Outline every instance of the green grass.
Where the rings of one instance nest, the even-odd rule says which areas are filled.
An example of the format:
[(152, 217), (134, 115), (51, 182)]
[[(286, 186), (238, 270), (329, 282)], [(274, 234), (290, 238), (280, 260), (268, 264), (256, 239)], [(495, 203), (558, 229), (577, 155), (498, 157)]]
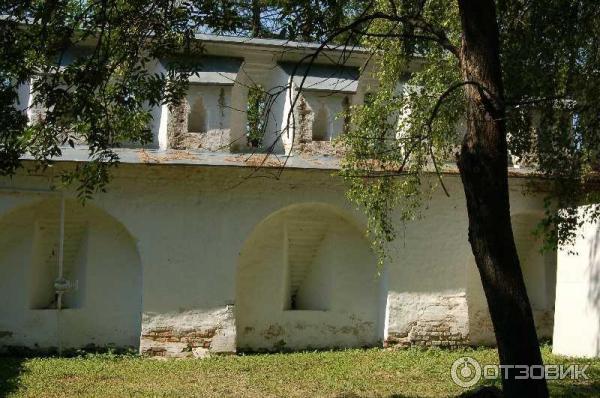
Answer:
[[(180, 396), (227, 397), (440, 397), (457, 395), (466, 391), (452, 383), (450, 376), (451, 363), (462, 356), (470, 355), (482, 363), (497, 363), (497, 352), (492, 349), (463, 350), (449, 351), (436, 349), (426, 350), (413, 349), (395, 351), (378, 349), (215, 357), (203, 360), (162, 360), (146, 359), (135, 356), (101, 355), (87, 355), (71, 358), (0, 358), (0, 396), (23, 397), (106, 396), (140, 396), (163, 397)], [(589, 364), (587, 381), (562, 380), (549, 382), (553, 397), (585, 397), (600, 396), (600, 360), (571, 359), (551, 355), (549, 346), (543, 346), (545, 363), (560, 364)]]

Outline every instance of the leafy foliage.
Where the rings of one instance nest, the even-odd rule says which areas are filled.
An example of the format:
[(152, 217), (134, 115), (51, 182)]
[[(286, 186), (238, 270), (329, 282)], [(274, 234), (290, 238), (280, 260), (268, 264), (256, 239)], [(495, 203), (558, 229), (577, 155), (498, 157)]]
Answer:
[(574, 242), (576, 228), (586, 220), (599, 218), (600, 211), (593, 207), (577, 210), (577, 204), (600, 203), (600, 193), (597, 180), (600, 163), (600, 104), (598, 100), (600, 93), (600, 11), (596, 2), (583, 0), (571, 1), (558, 0), (529, 2), (509, 0), (499, 2), (503, 51), (503, 67), (508, 101), (509, 149), (513, 155), (531, 165), (544, 178), (544, 183), (551, 194), (547, 199), (546, 218), (539, 232), (545, 231), (547, 247), (554, 248), (557, 244)]
[(246, 135), (248, 143), (251, 147), (257, 148), (261, 146), (264, 135), (267, 122), (267, 116), (268, 112), (267, 105), (267, 99), (268, 95), (260, 85), (253, 85), (248, 87), (247, 125), (247, 131)]
[[(0, 36), (5, 44), (0, 51), (0, 68), (3, 106), (0, 121), (3, 127), (0, 151), (1, 164), (0, 173), (6, 176), (14, 173), (19, 164), (19, 159), (28, 151), (42, 168), (47, 166), (53, 157), (60, 156), (62, 146), (85, 142), (89, 147), (91, 162), (82, 165), (63, 177), (66, 182), (78, 180), (80, 198), (87, 198), (106, 185), (109, 176), (108, 169), (119, 160), (113, 149), (124, 143), (143, 145), (153, 140), (149, 128), (151, 120), (150, 107), (179, 98), (185, 89), (188, 77), (171, 70), (167, 73), (158, 71), (156, 60), (165, 57), (175, 49), (191, 52), (190, 46), (184, 46), (190, 37), (190, 24), (203, 23), (204, 19), (192, 3), (172, 1), (64, 1), (4, 2), (0, 11), (5, 17), (0, 23)], [(18, 89), (27, 82), (32, 82), (32, 107), (41, 110), (35, 119), (28, 123), (22, 114), (10, 110), (13, 104), (18, 102)], [(28, 105), (22, 102), (21, 110)]]
[[(279, 17), (277, 18), (275, 26), (279, 27), (281, 37), (288, 38), (292, 40), (313, 41), (320, 41), (324, 39), (333, 32), (350, 22), (355, 15), (361, 10), (360, 2), (356, 2), (348, 0), (281, 0), (277, 2), (280, 9)], [(341, 37), (336, 37), (337, 41), (341, 42), (349, 36), (346, 35)]]
[[(449, 50), (446, 42), (458, 48), (460, 44), (460, 23), (456, 2), (447, 0), (380, 2), (367, 13), (376, 16), (361, 30), (354, 30), (364, 44), (380, 56), (378, 83), (366, 104), (352, 111), (356, 127), (342, 139), (347, 151), (342, 173), (349, 183), (349, 197), (366, 210), (374, 246), (379, 253), (384, 253), (385, 243), (395, 237), (391, 215), (396, 207), (401, 220), (406, 221), (419, 217), (422, 205), (439, 183), (425, 176), (428, 172), (440, 170), (444, 163), (453, 162), (453, 154), (462, 140), (465, 105), (461, 88), (466, 84), (461, 78), (458, 57)], [(600, 134), (599, 75), (599, 41), (600, 13), (594, 1), (538, 1), (498, 0), (502, 63), (507, 100), (505, 104), (510, 154), (524, 167), (543, 179), (532, 179), (531, 189), (548, 191), (545, 217), (537, 233), (544, 235), (547, 249), (571, 242), (576, 236), (576, 228), (586, 220), (599, 218), (600, 211), (593, 207), (578, 211), (577, 206), (584, 203), (595, 203), (599, 201), (598, 177)], [(408, 76), (403, 74), (409, 67), (414, 71)]]
[[(435, 111), (435, 118), (431, 117), (437, 104), (437, 99), (453, 84), (459, 81), (457, 59), (434, 43), (421, 42), (409, 44), (404, 40), (389, 39), (395, 35), (403, 35), (406, 27), (395, 22), (376, 20), (363, 35), (363, 44), (371, 48), (380, 55), (377, 78), (378, 84), (369, 95), (364, 105), (356, 107), (353, 112), (354, 129), (342, 137), (342, 144), (346, 149), (346, 155), (342, 165), (342, 174), (349, 184), (348, 197), (365, 209), (374, 248), (379, 255), (380, 264), (384, 261), (385, 243), (394, 239), (396, 229), (392, 220), (393, 211), (404, 222), (419, 218), (421, 206), (429, 197), (439, 183), (429, 177), (438, 163), (450, 160), (460, 138), (460, 130), (457, 126), (464, 111), (463, 99), (458, 90), (445, 99), (444, 104)], [(454, 5), (431, 1), (423, 11), (424, 17), (444, 25), (455, 33), (458, 29), (457, 11)], [(372, 11), (391, 13), (386, 1)], [(410, 74), (406, 74), (410, 63), (416, 61), (420, 66)], [(412, 12), (408, 9), (397, 13)]]
[[(146, 145), (152, 141), (150, 108), (160, 104), (178, 104), (185, 92), (189, 75), (201, 64), (202, 47), (193, 38), (195, 34), (203, 32), (243, 34), (265, 37), (301, 38), (295, 28), (298, 15), (310, 16), (301, 35), (304, 40), (319, 40), (332, 26), (341, 22), (343, 13), (348, 9), (345, 1), (311, 1), (296, 3), (267, 0), (158, 0), (98, 0), (18, 1), (8, 0), (0, 4), (0, 95), (0, 123), (3, 127), (0, 137), (0, 175), (12, 175), (21, 164), (20, 159), (28, 152), (40, 167), (47, 167), (55, 157), (60, 156), (64, 147), (85, 143), (89, 146), (90, 163), (81, 164), (63, 176), (65, 183), (78, 183), (80, 198), (86, 199), (105, 187), (110, 177), (109, 169), (119, 161), (114, 148), (124, 145)], [(257, 144), (258, 131), (264, 123), (258, 119), (263, 112), (258, 108), (258, 113), (250, 115), (253, 144)], [(19, 94), (19, 89), (27, 82), (32, 82), (33, 101), (28, 101)], [(29, 123), (23, 112), (30, 106), (36, 117)], [(156, 60), (168, 60), (166, 72), (159, 67)]]
[[(458, 47), (461, 33), (455, 0), (411, 0), (362, 2), (349, 0), (329, 0), (290, 2), (285, 0), (193, 1), (62, 0), (58, 1), (8, 1), (1, 3), (0, 46), (0, 175), (12, 175), (20, 165), (20, 157), (29, 152), (43, 168), (67, 146), (87, 141), (92, 161), (63, 176), (66, 183), (79, 183), (81, 198), (89, 197), (108, 183), (110, 167), (119, 160), (113, 148), (123, 145), (144, 145), (150, 141), (151, 105), (179, 102), (185, 92), (188, 76), (173, 61), (166, 72), (157, 71), (154, 59), (176, 59), (172, 53), (201, 54), (202, 50), (191, 38), (195, 32), (204, 31), (309, 40), (360, 42), (379, 55), (379, 85), (374, 87), (367, 104), (352, 111), (355, 127), (341, 139), (348, 150), (342, 173), (350, 184), (349, 197), (367, 210), (370, 228), (378, 253), (395, 234), (390, 215), (396, 206), (403, 221), (419, 217), (421, 206), (439, 183), (426, 175), (451, 160), (462, 136), (461, 126), (464, 107), (458, 61), (443, 40)], [(547, 216), (539, 230), (545, 233), (548, 247), (573, 240), (575, 227), (583, 220), (600, 216), (593, 207), (583, 215), (576, 210), (576, 204), (598, 202), (599, 108), (599, 12), (594, 0), (498, 0), (510, 153), (522, 164), (538, 172), (547, 191)], [(21, 111), (27, 104), (19, 103), (18, 86), (33, 80), (33, 108), (46, 109), (30, 124)], [(251, 131), (260, 131), (260, 100), (256, 113), (249, 115)]]

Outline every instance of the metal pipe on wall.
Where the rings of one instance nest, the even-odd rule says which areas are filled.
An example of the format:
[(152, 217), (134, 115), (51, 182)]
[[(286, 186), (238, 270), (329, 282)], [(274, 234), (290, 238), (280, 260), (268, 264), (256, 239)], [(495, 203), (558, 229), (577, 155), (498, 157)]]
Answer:
[(58, 351), (59, 356), (62, 355), (62, 342), (60, 336), (60, 313), (62, 309), (62, 299), (65, 292), (68, 288), (68, 281), (63, 277), (64, 267), (64, 237), (65, 215), (65, 197), (62, 193), (60, 201), (59, 238), (58, 259), (58, 275), (55, 281), (54, 286), (57, 297), (57, 329)]

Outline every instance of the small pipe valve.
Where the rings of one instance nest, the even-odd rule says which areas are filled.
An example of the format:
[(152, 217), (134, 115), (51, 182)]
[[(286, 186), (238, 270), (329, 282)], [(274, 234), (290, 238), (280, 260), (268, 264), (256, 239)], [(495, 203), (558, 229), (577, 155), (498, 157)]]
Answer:
[(54, 282), (54, 288), (57, 294), (63, 294), (69, 290), (73, 287), (73, 284), (68, 280), (64, 278), (57, 278)]

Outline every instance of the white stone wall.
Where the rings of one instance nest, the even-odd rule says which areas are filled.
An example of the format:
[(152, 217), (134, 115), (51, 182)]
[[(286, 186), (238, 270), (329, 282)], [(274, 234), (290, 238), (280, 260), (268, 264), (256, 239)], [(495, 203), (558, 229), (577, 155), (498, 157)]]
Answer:
[[(303, 90), (303, 101), (296, 101), (296, 108), (303, 102), (308, 113), (310, 130), (312, 130), (312, 111), (317, 112), (322, 104), (328, 111), (329, 136), (324, 140), (311, 145), (312, 131), (297, 132), (301, 120), (288, 117), (297, 93), (295, 85), (291, 83), (290, 76), (280, 66), (281, 62), (298, 62), (301, 58), (293, 51), (280, 52), (271, 48), (262, 49), (240, 45), (229, 46), (213, 43), (206, 43), (206, 56), (235, 56), (244, 60), (227, 94), (227, 109), (225, 133), (221, 127), (210, 126), (211, 133), (205, 134), (204, 146), (200, 141), (201, 136), (191, 135), (182, 140), (174, 137), (172, 119), (178, 119), (176, 129), (180, 130), (187, 121), (183, 120), (188, 109), (184, 112), (169, 112), (167, 105), (160, 106), (152, 110), (153, 120), (152, 127), (155, 138), (154, 146), (164, 149), (170, 148), (215, 150), (215, 145), (211, 144), (216, 133), (222, 144), (216, 147), (235, 152), (253, 151), (257, 149), (249, 148), (246, 138), (247, 122), (247, 98), (249, 88), (258, 85), (273, 98), (269, 109), (266, 129), (261, 150), (268, 148), (272, 154), (290, 154), (293, 140), (301, 138), (299, 134), (307, 133), (301, 148), (295, 143), (298, 153), (305, 152), (320, 154), (332, 154), (330, 140), (338, 136), (344, 129), (345, 119), (337, 117), (344, 109), (343, 99), (347, 97), (347, 106), (362, 104), (364, 93), (373, 82), (371, 67), (367, 68), (357, 85), (358, 89), (354, 92), (321, 91), (312, 89)], [(211, 85), (204, 85), (199, 88), (191, 85), (188, 95), (187, 101), (191, 106), (195, 91), (204, 91), (210, 96)], [(346, 62), (354, 67), (362, 66), (366, 60), (362, 55), (356, 55)], [(208, 117), (216, 120), (220, 111), (210, 104), (206, 108)], [(319, 64), (331, 63), (331, 59), (324, 56), (319, 58)]]
[(295, 92), (288, 90), (280, 90), (290, 84), (290, 77), (279, 67), (274, 67), (268, 75), (269, 86), (274, 87), (271, 89), (267, 89), (273, 97), (273, 103), (271, 109), (272, 117), (268, 118), (266, 132), (263, 142), (265, 148), (273, 148), (271, 152), (278, 153), (289, 153), (289, 151), (294, 134), (294, 121), (290, 116), (291, 105), (294, 99)]
[[(451, 198), (436, 192), (422, 219), (406, 225), (390, 248), (391, 260), (378, 279), (374, 261), (368, 258), (368, 247), (361, 234), (365, 226), (364, 216), (346, 201), (343, 183), (328, 171), (287, 169), (280, 179), (247, 179), (249, 170), (241, 168), (197, 167), (122, 164), (116, 171), (107, 193), (98, 194), (84, 209), (95, 209), (92, 217), (115, 227), (92, 241), (96, 247), (87, 258), (86, 269), (97, 272), (87, 274), (85, 287), (86, 297), (79, 308), (63, 311), (64, 326), (57, 328), (55, 310), (32, 311), (26, 308), (27, 286), (25, 274), (28, 265), (34, 216), (11, 218), (10, 214), (28, 214), (26, 206), (44, 198), (46, 194), (0, 191), (0, 223), (17, 223), (2, 230), (4, 248), (0, 253), (0, 283), (5, 305), (0, 312), (0, 346), (54, 347), (59, 337), (66, 347), (83, 346), (89, 343), (127, 345), (133, 344), (148, 355), (203, 356), (212, 352), (234, 352), (237, 347), (256, 349), (355, 346), (379, 344), (384, 340), (388, 345), (446, 345), (469, 344), (489, 326), (473, 323), (472, 308), (485, 308), (481, 297), (475, 294), (481, 287), (472, 268), (472, 257), (467, 239), (467, 222), (462, 189), (458, 176), (446, 176)], [(262, 223), (282, 209), (304, 204), (313, 207), (315, 203), (333, 210), (330, 214), (342, 214), (344, 223), (329, 223), (336, 232), (315, 261), (332, 267), (322, 273), (332, 272), (334, 289), (329, 291), (330, 311), (284, 311), (283, 301), (285, 285), (282, 255), (276, 244), (255, 255), (254, 267), (266, 267), (259, 272), (271, 278), (244, 283), (250, 292), (265, 294), (264, 304), (279, 302), (277, 322), (266, 318), (258, 338), (239, 339), (238, 310), (249, 303), (240, 299), (240, 266), (249, 241)], [(519, 179), (513, 179), (512, 208), (515, 213), (539, 212), (542, 205), (539, 197), (522, 195)], [(46, 188), (52, 183), (50, 176), (19, 175), (12, 180), (2, 179), (2, 187)], [(123, 274), (124, 270), (136, 269), (134, 252), (139, 258), (140, 273)], [(288, 326), (307, 325), (307, 329), (297, 328), (290, 334)], [(273, 237), (281, 236), (281, 230), (268, 230)], [(126, 318), (128, 322), (122, 332), (117, 326)], [(128, 239), (120, 239), (114, 228), (123, 232)], [(265, 338), (278, 335), (283, 331), (285, 339)], [(328, 325), (325, 332), (316, 325)], [(277, 299), (277, 288), (283, 296)]]
[[(560, 355), (590, 357), (600, 357), (600, 225), (596, 222), (584, 222), (578, 230), (580, 237), (574, 245), (569, 245), (561, 249), (558, 254), (558, 265), (556, 299), (555, 326), (553, 341), (553, 352)], [(579, 209), (581, 216), (589, 206), (583, 206)]]
[(446, 183), (451, 195), (449, 199), (441, 193), (434, 195), (429, 209), (425, 213), (425, 218), (408, 224), (400, 231), (397, 244), (392, 248), (392, 255), (396, 264), (388, 270), (389, 297), (388, 302), (388, 327), (386, 333), (386, 344), (414, 345), (453, 345), (469, 343), (469, 329), (467, 311), (468, 294), (466, 286), (466, 266), (472, 257), (467, 238), (467, 218), (462, 187), (457, 179), (450, 177)]
[[(245, 152), (258, 150), (249, 146), (246, 139), (247, 121), (247, 99), (249, 87), (258, 85), (267, 92), (277, 96), (269, 113), (263, 148), (259, 152), (268, 147), (273, 154), (290, 154), (295, 127), (286, 128), (294, 94), (286, 88), (290, 83), (290, 76), (279, 66), (302, 61), (314, 49), (283, 45), (279, 40), (270, 44), (266, 41), (224, 42), (219, 38), (213, 38), (202, 42), (203, 54), (198, 61), (222, 58), (221, 63), (232, 62), (222, 71), (206, 71), (207, 74), (221, 74), (220, 78), (192, 75), (186, 103), (191, 104), (198, 95), (204, 97), (209, 125), (206, 132), (188, 134), (185, 127), (189, 109), (185, 103), (177, 109), (169, 109), (169, 105), (162, 104), (151, 107), (146, 104), (152, 118), (149, 124), (153, 141), (144, 147), (161, 150), (178, 149), (192, 150)], [(375, 84), (372, 63), (367, 66), (370, 56), (366, 53), (355, 49), (344, 65), (356, 69), (365, 67), (356, 85), (350, 90), (344, 85), (339, 86), (333, 85), (325, 91), (309, 87), (305, 89), (307, 106), (316, 108), (320, 101), (328, 110), (330, 136), (325, 141), (300, 149), (321, 154), (331, 154), (331, 149), (327, 142), (343, 130), (344, 119), (335, 119), (342, 109), (341, 98), (349, 96), (349, 105), (360, 104), (368, 87)], [(27, 108), (28, 117), (32, 120), (44, 113), (43, 107), (29, 108), (33, 100), (30, 90), (30, 84), (25, 84), (18, 88), (18, 103), (14, 105), (21, 110)], [(315, 69), (331, 63), (332, 59), (342, 54), (341, 50), (326, 50), (315, 58)], [(167, 74), (167, 60), (151, 60), (146, 66), (150, 74)], [(215, 101), (223, 89), (225, 93), (225, 109), (221, 108)], [(229, 66), (239, 67), (239, 60), (243, 60), (238, 72), (233, 72)], [(120, 143), (125, 147), (138, 146), (131, 143)], [(78, 144), (85, 145), (82, 139)]]

